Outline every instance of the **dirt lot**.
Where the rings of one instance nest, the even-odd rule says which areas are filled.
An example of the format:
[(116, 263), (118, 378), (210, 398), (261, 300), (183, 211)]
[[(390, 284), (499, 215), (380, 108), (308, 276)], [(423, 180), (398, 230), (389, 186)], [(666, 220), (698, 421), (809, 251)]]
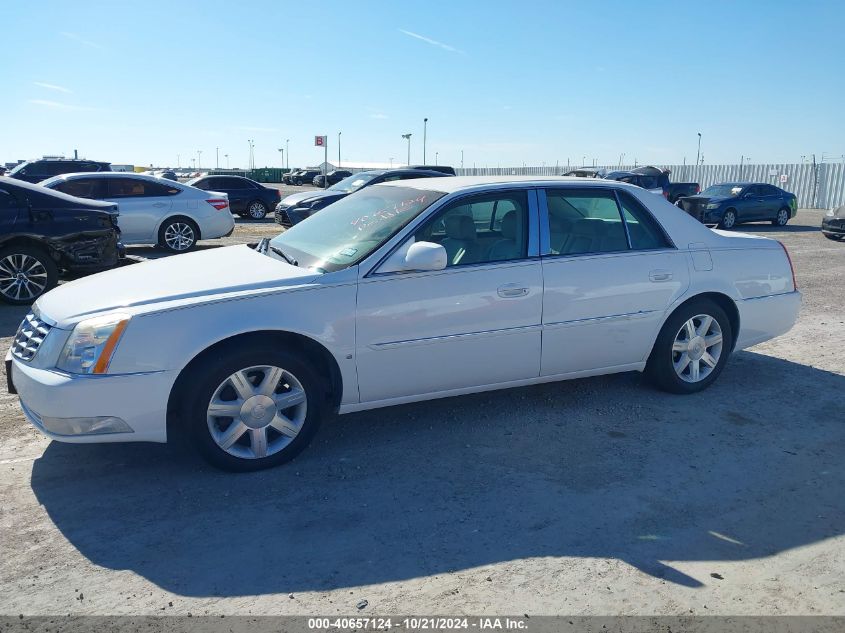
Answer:
[[(346, 415), (325, 425), (313, 445), (291, 465), (271, 471), (235, 476), (210, 469), (190, 452), (172, 445), (66, 445), (47, 441), (26, 423), (13, 396), (0, 395), (0, 590), (1, 614), (398, 614), (845, 614), (845, 261), (845, 245), (826, 241), (818, 231), (822, 212), (802, 210), (785, 231), (761, 224), (742, 228), (786, 241), (794, 260), (805, 304), (797, 326), (786, 336), (735, 355), (715, 387), (687, 398), (653, 391), (637, 374), (578, 380)], [(232, 243), (276, 233), (275, 224), (240, 221)], [(1, 307), (0, 328), (4, 350), (25, 310)], [(131, 249), (141, 256), (153, 249)]]

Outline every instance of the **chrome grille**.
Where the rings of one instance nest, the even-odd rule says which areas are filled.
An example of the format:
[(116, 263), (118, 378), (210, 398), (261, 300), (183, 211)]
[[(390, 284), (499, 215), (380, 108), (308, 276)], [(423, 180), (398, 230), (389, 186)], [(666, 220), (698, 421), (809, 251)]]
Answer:
[(17, 358), (24, 361), (30, 361), (34, 357), (47, 335), (51, 331), (51, 326), (40, 319), (34, 312), (30, 312), (24, 319), (16, 333), (12, 347), (12, 354)]
[(282, 226), (288, 228), (292, 227), (292, 223), (289, 216), (287, 212), (288, 207), (283, 207), (280, 205), (276, 207), (275, 214), (276, 222)]

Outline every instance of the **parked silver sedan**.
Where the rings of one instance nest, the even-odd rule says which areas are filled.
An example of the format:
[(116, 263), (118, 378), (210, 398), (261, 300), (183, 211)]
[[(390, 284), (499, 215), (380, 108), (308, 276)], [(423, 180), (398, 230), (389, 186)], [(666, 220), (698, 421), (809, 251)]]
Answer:
[(234, 231), (234, 218), (230, 212), (228, 197), (225, 193), (207, 191), (169, 180), (151, 176), (114, 172), (64, 174), (42, 181), (42, 186), (79, 197), (107, 201), (117, 203), (119, 208), (119, 226), (123, 243), (128, 245), (141, 244), (156, 244), (170, 252), (184, 252), (192, 249), (200, 239), (210, 239), (228, 236)]

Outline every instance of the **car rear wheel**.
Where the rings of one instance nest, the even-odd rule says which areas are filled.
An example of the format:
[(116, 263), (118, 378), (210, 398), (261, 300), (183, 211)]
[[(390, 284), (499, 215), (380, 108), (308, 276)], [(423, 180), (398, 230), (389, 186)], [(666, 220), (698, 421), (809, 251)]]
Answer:
[(159, 246), (172, 253), (180, 253), (189, 251), (195, 247), (199, 234), (198, 226), (191, 220), (187, 218), (178, 217), (169, 219), (164, 222), (159, 230), (158, 241)]
[(734, 227), (736, 223), (736, 212), (732, 209), (727, 209), (724, 213), (718, 225), (721, 229), (730, 229)]
[(58, 282), (58, 266), (46, 251), (30, 246), (11, 246), (0, 250), (0, 299), (7, 303), (15, 305), (26, 305), (31, 303), (43, 294), (56, 286)]
[(255, 200), (249, 204), (247, 209), (248, 217), (255, 220), (260, 220), (265, 218), (268, 212), (267, 206), (259, 200)]
[(730, 321), (723, 309), (710, 300), (697, 300), (684, 305), (671, 315), (659, 333), (646, 367), (646, 373), (653, 383), (661, 389), (672, 393), (689, 394), (705, 389), (716, 379), (723, 369), (732, 348), (733, 336)]
[(319, 426), (325, 407), (325, 391), (317, 375), (305, 360), (286, 351), (269, 349), (266, 345), (252, 345), (244, 349), (231, 346), (223, 348), (213, 362), (200, 365), (190, 380), (190, 389), (185, 390), (182, 417), (188, 425), (189, 436), (203, 457), (213, 465), (225, 470), (241, 472), (258, 470), (279, 465), (293, 458), (307, 446)]
[(784, 207), (779, 210), (774, 220), (772, 220), (772, 224), (776, 226), (785, 226), (788, 222), (790, 218), (790, 213), (788, 208)]

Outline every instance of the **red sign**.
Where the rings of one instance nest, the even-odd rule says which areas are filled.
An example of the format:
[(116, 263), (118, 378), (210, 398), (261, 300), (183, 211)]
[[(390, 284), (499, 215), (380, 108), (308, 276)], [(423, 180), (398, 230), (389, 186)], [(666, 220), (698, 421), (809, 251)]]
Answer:
[(315, 136), (315, 146), (317, 146), (322, 147), (326, 145), (327, 136)]

